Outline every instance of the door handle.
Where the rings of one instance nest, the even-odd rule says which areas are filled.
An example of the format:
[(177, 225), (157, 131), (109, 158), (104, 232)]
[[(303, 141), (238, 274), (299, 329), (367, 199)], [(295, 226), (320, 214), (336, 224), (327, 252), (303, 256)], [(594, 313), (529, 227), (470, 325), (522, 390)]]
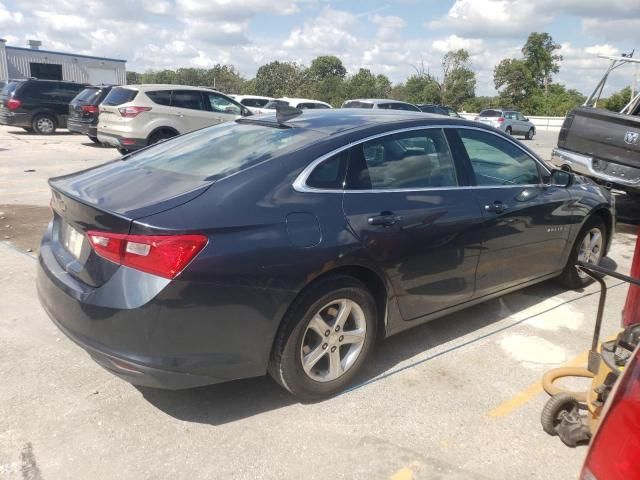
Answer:
[(484, 206), (485, 211), (488, 212), (498, 213), (502, 213), (507, 210), (508, 206), (502, 202), (500, 201), (496, 201), (492, 203), (494, 204), (488, 204)]
[(380, 226), (389, 227), (395, 224), (399, 218), (395, 216), (392, 212), (382, 212), (378, 215), (372, 216), (368, 218), (368, 224), (374, 226)]

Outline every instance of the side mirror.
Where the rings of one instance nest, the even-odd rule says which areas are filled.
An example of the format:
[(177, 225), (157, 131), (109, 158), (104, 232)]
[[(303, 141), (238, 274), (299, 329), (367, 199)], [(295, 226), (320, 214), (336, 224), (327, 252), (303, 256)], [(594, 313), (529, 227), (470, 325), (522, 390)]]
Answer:
[(561, 187), (565, 188), (571, 185), (573, 179), (573, 175), (569, 172), (562, 170), (552, 170), (551, 174), (548, 178), (547, 184)]

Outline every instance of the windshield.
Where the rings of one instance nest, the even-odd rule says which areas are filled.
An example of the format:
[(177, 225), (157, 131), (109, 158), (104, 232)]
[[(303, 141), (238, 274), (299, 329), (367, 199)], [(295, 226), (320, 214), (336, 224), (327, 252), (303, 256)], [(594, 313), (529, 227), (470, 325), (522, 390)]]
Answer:
[(217, 180), (279, 155), (291, 152), (323, 136), (316, 131), (297, 128), (284, 129), (248, 123), (229, 122), (222, 125), (207, 128), (160, 143), (131, 156), (128, 161), (144, 168), (155, 169), (197, 177), (198, 179)]
[(342, 107), (343, 108), (363, 108), (370, 109), (374, 108), (372, 103), (357, 101), (348, 101), (350, 102), (345, 102)]
[(276, 106), (280, 105), (281, 106), (289, 106), (289, 102), (282, 100), (271, 100), (263, 107), (266, 109), (276, 109)]

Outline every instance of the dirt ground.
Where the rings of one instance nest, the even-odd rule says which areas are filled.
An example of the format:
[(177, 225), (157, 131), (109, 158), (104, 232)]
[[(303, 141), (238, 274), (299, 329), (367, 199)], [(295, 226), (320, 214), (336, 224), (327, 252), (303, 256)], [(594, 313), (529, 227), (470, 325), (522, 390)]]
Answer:
[(2, 239), (10, 242), (18, 248), (30, 252), (37, 252), (43, 232), (51, 218), (51, 211), (49, 207), (15, 204), (17, 205), (0, 204), (0, 234)]

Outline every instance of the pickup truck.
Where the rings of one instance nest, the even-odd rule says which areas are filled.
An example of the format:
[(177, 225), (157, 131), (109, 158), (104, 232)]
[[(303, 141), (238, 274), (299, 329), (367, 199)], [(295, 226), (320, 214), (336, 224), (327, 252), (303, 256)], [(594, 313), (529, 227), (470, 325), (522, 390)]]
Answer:
[(566, 117), (559, 133), (557, 148), (553, 149), (551, 161), (554, 165), (564, 170), (573, 171), (591, 178), (607, 187), (623, 190), (634, 196), (640, 196), (640, 93), (634, 96), (631, 100), (619, 113), (595, 108), (610, 71), (625, 63), (640, 63), (640, 59), (624, 57), (605, 57), (612, 60), (610, 68), (584, 105), (573, 110)]

